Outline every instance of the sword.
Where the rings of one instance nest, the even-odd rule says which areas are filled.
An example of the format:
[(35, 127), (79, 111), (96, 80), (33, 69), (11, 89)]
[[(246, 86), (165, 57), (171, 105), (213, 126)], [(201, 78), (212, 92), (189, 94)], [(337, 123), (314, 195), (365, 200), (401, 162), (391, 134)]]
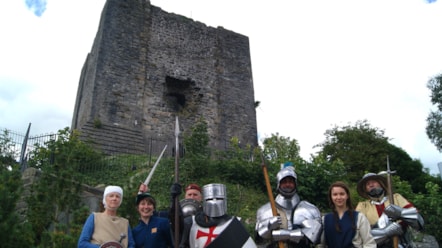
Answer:
[[(163, 155), (167, 147), (167, 144), (166, 144), (160, 155), (157, 159), (157, 160), (151, 170), (143, 184), (147, 186), (149, 183), (157, 166)], [(138, 194), (142, 193), (143, 192), (138, 192)]]

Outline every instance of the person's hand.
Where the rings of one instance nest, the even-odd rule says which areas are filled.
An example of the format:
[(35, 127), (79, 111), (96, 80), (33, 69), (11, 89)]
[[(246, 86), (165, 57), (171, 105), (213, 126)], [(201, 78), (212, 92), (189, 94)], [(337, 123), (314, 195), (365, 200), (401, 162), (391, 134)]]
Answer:
[(174, 199), (180, 195), (182, 191), (182, 188), (180, 184), (179, 183), (176, 183), (172, 184), (172, 185), (170, 189), (170, 193), (173, 199)]
[(384, 211), (387, 216), (393, 220), (397, 220), (397, 219), (401, 218), (403, 208), (397, 205), (393, 204), (390, 204), (392, 205), (387, 206)]
[(282, 223), (282, 220), (280, 216), (274, 216), (269, 219), (269, 224), (268, 228), (271, 230), (278, 229)]
[(141, 183), (139, 187), (139, 192), (140, 192), (144, 193), (149, 191), (149, 190), (148, 186), (143, 183)]

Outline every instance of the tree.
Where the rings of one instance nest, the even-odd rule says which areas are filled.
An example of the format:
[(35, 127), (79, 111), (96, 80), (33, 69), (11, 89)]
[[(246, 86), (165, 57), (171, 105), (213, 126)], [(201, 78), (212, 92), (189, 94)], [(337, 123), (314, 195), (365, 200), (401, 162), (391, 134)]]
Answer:
[(392, 170), (396, 170), (398, 175), (404, 180), (409, 181), (414, 187), (415, 192), (424, 191), (425, 189), (424, 184), (420, 183), (424, 177), (423, 167), (420, 161), (412, 159), (404, 150), (389, 143), (388, 138), (384, 136), (384, 131), (378, 129), (371, 126), (367, 120), (355, 122), (357, 124), (340, 127), (336, 126), (325, 133), (326, 139), (322, 144), (316, 145), (322, 148), (322, 152), (326, 159), (330, 161), (334, 161), (341, 160), (345, 166), (345, 170), (348, 174), (350, 181), (358, 181), (366, 171), (375, 173), (386, 170), (387, 156)]
[(29, 225), (20, 221), (21, 218), (17, 212), (17, 204), (21, 197), (23, 190), (19, 165), (14, 158), (14, 150), (12, 149), (13, 145), (9, 135), (8, 131), (5, 131), (0, 137), (0, 234), (0, 243), (4, 248), (21, 247), (29, 247), (32, 243), (33, 237), (31, 232), (27, 231)]
[[(62, 197), (64, 193), (68, 198), (72, 194), (81, 195), (70, 188), (75, 186), (71, 182), (75, 180), (92, 185), (89, 181), (85, 181), (86, 175), (75, 171), (81, 168), (80, 172), (97, 175), (100, 183), (120, 185), (124, 188), (124, 199), (118, 215), (129, 218), (132, 226), (138, 222), (138, 215), (134, 207), (134, 199), (138, 190), (139, 182), (145, 179), (147, 171), (143, 170), (130, 177), (133, 171), (120, 173), (128, 163), (99, 167), (100, 171), (86, 170), (89, 166), (100, 163), (100, 155), (78, 140), (77, 134), (65, 130), (59, 131), (59, 139), (49, 142), (35, 151), (30, 161), (30, 166), (38, 168), (43, 174), (60, 175), (43, 177), (33, 186), (35, 194), (29, 200), (31, 213), (26, 224), (17, 223), (13, 201), (19, 198), (21, 190), (19, 167), (13, 165), (14, 174), (4, 168), (0, 174), (0, 228), (4, 236), (0, 235), (0, 242), (5, 248), (14, 247), (74, 247), (78, 238), (84, 221), (90, 212), (88, 208), (78, 207), (79, 201)], [(309, 201), (316, 205), (324, 212), (328, 207), (324, 197), (330, 184), (337, 180), (342, 180), (353, 184), (351, 188), (355, 188), (355, 181), (348, 180), (345, 162), (338, 157), (332, 161), (331, 156), (321, 152), (309, 163), (299, 158), (299, 148), (296, 141), (277, 134), (262, 142), (268, 146), (251, 151), (250, 147), (240, 147), (237, 139), (232, 137), (230, 149), (226, 151), (219, 151), (219, 157), (213, 158), (207, 149), (208, 137), (206, 127), (202, 124), (187, 137), (185, 156), (180, 166), (183, 170), (181, 183), (196, 182), (202, 185), (215, 182), (227, 184), (229, 198), (228, 210), (231, 215), (241, 216), (251, 235), (253, 235), (257, 207), (268, 201), (261, 166), (260, 151), (268, 151), (265, 155), (273, 190), (276, 190), (275, 178), (282, 162), (290, 161), (295, 163), (298, 179), (298, 188), (301, 199)], [(390, 156), (390, 162), (394, 170), (398, 170), (398, 175), (393, 177), (395, 190), (410, 199), (424, 215), (429, 234), (440, 237), (438, 217), (441, 213), (440, 200), (440, 178), (433, 178), (437, 184), (427, 184), (428, 193), (413, 193), (408, 182), (403, 180), (401, 173), (415, 174), (413, 167), (420, 161), (413, 161), (404, 151), (392, 145), (387, 145), (387, 152)], [(170, 195), (167, 189), (173, 182), (174, 159), (164, 157), (149, 186), (160, 210), (169, 207)], [(69, 225), (64, 225), (56, 220), (60, 213), (69, 211), (73, 214)], [(385, 158), (379, 158), (381, 164), (378, 169), (385, 170)], [(396, 168), (405, 164), (404, 173)], [(118, 170), (120, 176), (108, 176)], [(63, 201), (69, 201), (69, 207), (64, 207)], [(142, 161), (146, 160), (145, 156), (139, 156)], [(358, 195), (352, 191), (352, 198)]]
[(300, 155), (300, 147), (296, 139), (291, 140), (289, 137), (280, 136), (279, 133), (270, 135), (272, 136), (263, 140), (263, 145), (264, 147), (263, 152), (266, 158), (276, 164), (281, 164), (290, 161), (294, 163), (298, 162), (303, 161)]
[(184, 142), (185, 156), (180, 162), (180, 168), (183, 168), (181, 176), (187, 178), (192, 177), (197, 178), (204, 177), (204, 175), (207, 175), (210, 163), (211, 151), (209, 147), (209, 137), (207, 127), (207, 122), (202, 118), (193, 126), (192, 126), (190, 131), (185, 133), (183, 138)]
[(440, 223), (440, 217), (442, 213), (442, 195), (440, 190), (440, 186), (431, 182), (427, 182), (425, 185), (428, 193), (424, 194), (412, 194), (410, 199), (417, 207), (419, 211), (422, 215), (425, 221), (425, 232), (435, 236), (439, 243), (442, 241), (442, 231)]
[(8, 130), (4, 130), (0, 135), (0, 162), (3, 168), (10, 169), (13, 164), (18, 164), (15, 160), (17, 153), (14, 149), (14, 144), (13, 144)]
[(428, 81), (427, 86), (431, 92), (431, 97), (430, 97), (432, 104), (436, 105), (437, 110), (431, 111), (427, 119), (427, 124), (426, 131), (427, 135), (431, 141), (436, 147), (440, 151), (442, 152), (442, 73), (433, 78)]
[(372, 127), (366, 120), (363, 121), (357, 121), (353, 126), (349, 124), (349, 125), (341, 127), (335, 126), (334, 128), (330, 129), (325, 132), (326, 140), (316, 147), (322, 147), (322, 153), (328, 160), (332, 162), (339, 159), (344, 163), (346, 172), (351, 180), (356, 181), (360, 179), (362, 172), (367, 171), (375, 172), (379, 171), (381, 165), (385, 165), (386, 158), (388, 154), (388, 138), (384, 136), (384, 131)]
[[(401, 180), (407, 181), (411, 185), (412, 191), (417, 193), (420, 192), (425, 193), (427, 190), (425, 186), (426, 182), (432, 181), (432, 182), (436, 183), (437, 178), (433, 177), (427, 173), (424, 173), (423, 166), (419, 160), (413, 159), (402, 149), (395, 146), (396, 145), (389, 144), (388, 151), (389, 157), (389, 161), (391, 170), (395, 170), (397, 175), (400, 176)], [(386, 163), (384, 163), (384, 169), (380, 170), (386, 170)]]
[[(340, 161), (328, 161), (319, 155), (310, 163), (301, 158), (299, 154), (300, 148), (297, 141), (288, 137), (283, 137), (277, 133), (270, 135), (272, 136), (263, 140), (263, 149), (264, 157), (269, 161), (267, 161), (269, 176), (273, 183), (275, 183), (276, 175), (280, 169), (280, 165), (286, 162), (292, 162), (295, 168), (295, 172), (297, 175), (297, 189), (301, 199), (309, 201), (323, 209), (327, 208), (327, 203), (324, 199), (324, 195), (327, 195), (327, 191), (330, 184), (334, 181), (342, 178), (340, 173), (343, 171), (343, 163)], [(272, 186), (275, 190), (276, 183)], [(265, 186), (263, 190), (265, 193)]]
[(27, 200), (28, 206), (27, 215), (27, 219), (32, 225), (36, 238), (36, 244), (47, 247), (54, 247), (71, 246), (76, 243), (76, 238), (72, 237), (72, 228), (74, 223), (70, 220), (75, 210), (81, 208), (80, 196), (81, 188), (81, 184), (83, 177), (81, 167), (89, 164), (99, 157), (92, 147), (82, 142), (76, 132), (70, 132), (69, 127), (59, 131), (57, 140), (51, 140), (42, 145), (37, 145), (36, 150), (32, 153), (29, 163), (30, 167), (37, 168), (41, 173), (40, 177), (32, 186), (30, 190), (30, 195)]
[(216, 175), (220, 175), (221, 179), (237, 184), (240, 184), (244, 186), (252, 186), (265, 185), (260, 182), (262, 182), (261, 155), (259, 149), (254, 149), (248, 145), (244, 147), (240, 146), (239, 138), (233, 137), (230, 142), (229, 148), (223, 151), (219, 151), (217, 156), (218, 160), (213, 162), (214, 168), (213, 173)]

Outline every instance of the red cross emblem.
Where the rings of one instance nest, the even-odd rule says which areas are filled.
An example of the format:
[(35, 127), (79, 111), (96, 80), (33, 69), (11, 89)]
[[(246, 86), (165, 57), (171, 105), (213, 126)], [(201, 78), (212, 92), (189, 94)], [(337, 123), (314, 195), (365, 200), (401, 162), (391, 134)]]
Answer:
[(205, 242), (204, 247), (206, 247), (211, 243), (212, 239), (216, 238), (219, 235), (217, 234), (213, 234), (214, 230), (215, 230), (216, 226), (213, 226), (209, 228), (209, 233), (204, 232), (200, 230), (197, 231), (197, 235), (196, 237), (197, 239), (203, 237), (207, 237), (207, 241)]

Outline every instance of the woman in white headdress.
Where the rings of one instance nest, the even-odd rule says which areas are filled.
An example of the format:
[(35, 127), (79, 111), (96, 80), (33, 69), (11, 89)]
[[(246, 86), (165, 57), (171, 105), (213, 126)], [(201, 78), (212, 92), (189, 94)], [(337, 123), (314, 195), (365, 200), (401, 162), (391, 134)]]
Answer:
[(122, 203), (123, 195), (123, 191), (120, 186), (106, 186), (103, 196), (103, 203), (105, 210), (102, 212), (94, 212), (88, 217), (83, 227), (82, 232), (78, 241), (78, 248), (107, 247), (107, 244), (112, 245), (108, 247), (117, 247), (119, 246), (123, 248), (134, 248), (135, 244), (133, 239), (130, 225), (128, 220), (125, 218), (117, 216), (117, 210)]

